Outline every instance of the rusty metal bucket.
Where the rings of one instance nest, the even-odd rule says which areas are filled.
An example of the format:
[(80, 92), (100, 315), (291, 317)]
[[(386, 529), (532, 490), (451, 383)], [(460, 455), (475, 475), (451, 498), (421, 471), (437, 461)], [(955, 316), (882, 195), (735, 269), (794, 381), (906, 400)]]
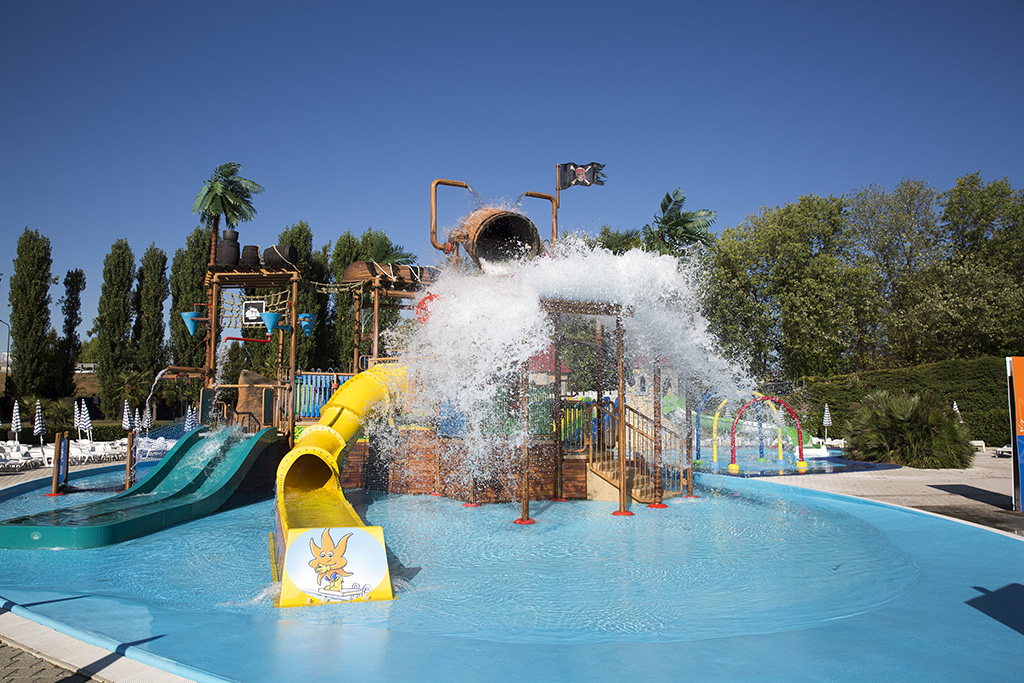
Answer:
[(479, 267), (481, 259), (490, 262), (505, 261), (517, 258), (535, 256), (541, 252), (541, 241), (536, 226), (523, 214), (495, 208), (483, 208), (473, 212), (449, 236), (449, 241), (461, 243), (468, 254)]

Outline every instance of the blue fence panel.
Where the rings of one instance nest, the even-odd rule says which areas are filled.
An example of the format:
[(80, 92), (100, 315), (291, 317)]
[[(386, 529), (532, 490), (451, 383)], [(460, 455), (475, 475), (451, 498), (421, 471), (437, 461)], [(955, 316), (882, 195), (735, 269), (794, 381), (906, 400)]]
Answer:
[(339, 386), (349, 379), (351, 375), (336, 373), (300, 373), (297, 378), (296, 389), (296, 416), (302, 418), (319, 418), (321, 409), (330, 399)]

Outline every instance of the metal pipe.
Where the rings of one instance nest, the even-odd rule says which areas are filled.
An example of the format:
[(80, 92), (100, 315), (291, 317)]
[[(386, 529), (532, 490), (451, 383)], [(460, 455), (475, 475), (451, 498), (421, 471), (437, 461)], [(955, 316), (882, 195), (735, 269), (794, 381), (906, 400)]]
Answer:
[(442, 179), (435, 179), (431, 185), (431, 206), (430, 229), (430, 237), (431, 243), (434, 248), (447, 253), (451, 250), (452, 245), (446, 242), (444, 245), (439, 244), (436, 237), (437, 211), (437, 186), (442, 185), (470, 189), (466, 182)]
[(557, 212), (557, 201), (555, 197), (549, 194), (529, 191), (524, 193), (523, 197), (529, 197), (549, 200), (551, 202), (552, 216), (552, 236), (551, 240), (553, 245), (557, 241), (558, 235)]

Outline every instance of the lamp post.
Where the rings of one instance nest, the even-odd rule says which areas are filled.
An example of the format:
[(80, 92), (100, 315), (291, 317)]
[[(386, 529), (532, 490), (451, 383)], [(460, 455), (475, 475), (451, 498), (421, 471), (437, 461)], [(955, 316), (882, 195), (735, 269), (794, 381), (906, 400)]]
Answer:
[[(10, 356), (9, 356), (11, 328), (8, 322), (1, 320), (0, 319), (0, 323), (4, 324), (8, 328), (7, 337), (7, 349), (5, 353), (5, 377), (9, 377), (10, 371)], [(6, 389), (6, 382), (5, 387)]]

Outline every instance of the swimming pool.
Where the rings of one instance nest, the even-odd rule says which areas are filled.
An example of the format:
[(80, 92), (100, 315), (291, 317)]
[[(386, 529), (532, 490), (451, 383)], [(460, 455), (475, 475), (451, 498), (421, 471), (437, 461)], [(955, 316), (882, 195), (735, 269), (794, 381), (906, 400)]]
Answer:
[[(752, 480), (700, 475), (698, 500), (674, 499), (664, 511), (636, 506), (634, 518), (612, 517), (613, 503), (534, 503), (530, 512), (540, 523), (528, 528), (512, 525), (513, 506), (497, 505), (468, 509), (453, 501), (427, 496), (368, 497), (359, 504), (366, 519), (385, 528), (397, 601), (282, 610), (272, 608), (266, 538), (274, 519), (269, 502), (230, 511), (109, 548), (67, 551), (0, 550), (0, 597), (67, 625), (81, 637), (102, 637), (127, 646), (128, 655), (170, 668), (175, 661), (188, 667), (182, 675), (240, 680), (476, 680), (613, 679), (677, 680), (682, 677), (852, 680), (897, 672), (901, 679), (932, 680), (975, 673), (989, 680), (1022, 673), (1014, 653), (1022, 634), (969, 602), (1020, 584), (1024, 545), (1017, 539), (916, 512)], [(5, 512), (22, 503), (3, 501)]]

